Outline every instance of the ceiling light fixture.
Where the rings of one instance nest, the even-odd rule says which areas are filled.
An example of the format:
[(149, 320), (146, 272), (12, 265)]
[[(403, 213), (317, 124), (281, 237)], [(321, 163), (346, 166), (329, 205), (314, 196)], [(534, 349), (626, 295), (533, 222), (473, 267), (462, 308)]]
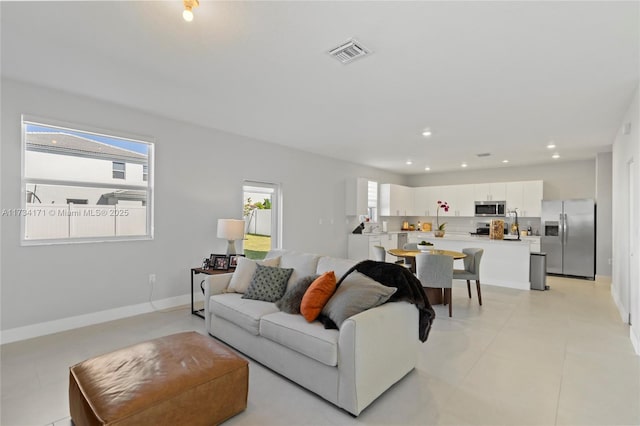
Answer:
[(425, 167), (424, 171), (425, 170), (426, 171), (430, 171), (430, 167)]
[(422, 136), (426, 137), (430, 137), (432, 135), (432, 131), (428, 128), (427, 128), (423, 130), (422, 135)]
[(552, 141), (550, 141), (547, 146), (548, 149), (554, 149), (556, 146), (554, 142)]
[(462, 162), (461, 167), (466, 168), (468, 166), (467, 163), (463, 163)]
[(188, 22), (194, 21), (193, 20), (194, 16), (192, 10), (197, 7), (199, 6), (199, 0), (183, 0), (184, 8), (185, 8), (183, 12), (183, 19)]
[(552, 156), (553, 159), (557, 159), (561, 157), (560, 156), (558, 153), (554, 153)]
[(406, 163), (406, 165), (412, 165), (413, 164), (411, 160), (407, 160)]
[(504, 159), (503, 161), (502, 159), (502, 163), (509, 163), (509, 160), (508, 159)]

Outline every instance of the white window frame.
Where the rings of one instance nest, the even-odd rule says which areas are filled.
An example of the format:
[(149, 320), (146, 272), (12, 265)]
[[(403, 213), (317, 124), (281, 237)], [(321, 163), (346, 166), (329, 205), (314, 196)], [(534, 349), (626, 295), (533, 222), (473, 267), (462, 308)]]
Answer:
[(272, 233), (271, 238), (271, 249), (280, 249), (282, 240), (282, 194), (281, 185), (276, 183), (256, 181), (254, 180), (244, 180), (242, 184), (242, 195), (245, 191), (244, 187), (265, 188), (272, 189), (271, 196), (271, 207), (272, 211), (271, 224)]
[[(114, 161), (112, 161), (112, 177), (115, 179), (119, 179), (126, 180), (126, 163), (122, 162)], [(117, 169), (115, 165), (122, 165), (122, 170)], [(115, 173), (122, 173), (122, 177), (119, 177), (115, 176)]]
[(25, 215), (21, 215), (20, 241), (22, 246), (66, 244), (100, 242), (154, 240), (154, 177), (155, 173), (154, 160), (155, 139), (151, 137), (132, 134), (119, 131), (106, 130), (89, 126), (25, 114), (22, 114), (21, 119), (21, 208), (22, 213), (27, 211), (27, 197), (26, 190), (27, 184), (36, 184), (99, 188), (133, 190), (140, 190), (139, 186), (128, 185), (115, 183), (102, 183), (25, 177), (26, 167), (27, 124), (31, 124), (92, 134), (100, 136), (123, 139), (148, 145), (148, 177), (146, 193), (146, 230), (144, 235), (119, 236), (77, 237), (42, 239), (25, 239)]

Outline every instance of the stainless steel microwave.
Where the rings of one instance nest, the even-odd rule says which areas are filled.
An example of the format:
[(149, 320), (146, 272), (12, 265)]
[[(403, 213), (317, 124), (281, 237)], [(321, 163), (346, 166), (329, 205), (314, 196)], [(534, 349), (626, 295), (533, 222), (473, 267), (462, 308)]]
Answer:
[(506, 215), (506, 201), (475, 201), (475, 208), (474, 212), (476, 217), (489, 217), (496, 216), (498, 217)]

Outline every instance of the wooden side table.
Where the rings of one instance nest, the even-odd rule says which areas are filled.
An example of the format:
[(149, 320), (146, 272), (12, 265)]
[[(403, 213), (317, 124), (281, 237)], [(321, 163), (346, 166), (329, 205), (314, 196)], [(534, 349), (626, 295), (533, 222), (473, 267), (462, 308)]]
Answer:
[(201, 268), (191, 268), (191, 313), (204, 319), (204, 309), (200, 309), (196, 310), (194, 304), (194, 276), (197, 274), (216, 275), (218, 274), (231, 273), (234, 271), (233, 269), (227, 270), (205, 269)]

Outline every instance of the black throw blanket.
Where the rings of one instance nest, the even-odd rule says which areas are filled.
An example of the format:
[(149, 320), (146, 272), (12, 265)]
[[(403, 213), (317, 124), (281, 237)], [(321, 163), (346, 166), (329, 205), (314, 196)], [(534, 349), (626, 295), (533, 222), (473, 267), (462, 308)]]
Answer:
[(346, 272), (337, 284), (338, 287), (348, 274), (355, 270), (386, 286), (392, 287), (396, 287), (397, 291), (390, 297), (389, 302), (398, 301), (405, 301), (415, 304), (419, 312), (419, 338), (423, 343), (427, 340), (431, 327), (433, 321), (435, 317), (435, 312), (430, 304), (420, 281), (406, 268), (397, 264), (367, 260), (354, 265), (349, 271)]

